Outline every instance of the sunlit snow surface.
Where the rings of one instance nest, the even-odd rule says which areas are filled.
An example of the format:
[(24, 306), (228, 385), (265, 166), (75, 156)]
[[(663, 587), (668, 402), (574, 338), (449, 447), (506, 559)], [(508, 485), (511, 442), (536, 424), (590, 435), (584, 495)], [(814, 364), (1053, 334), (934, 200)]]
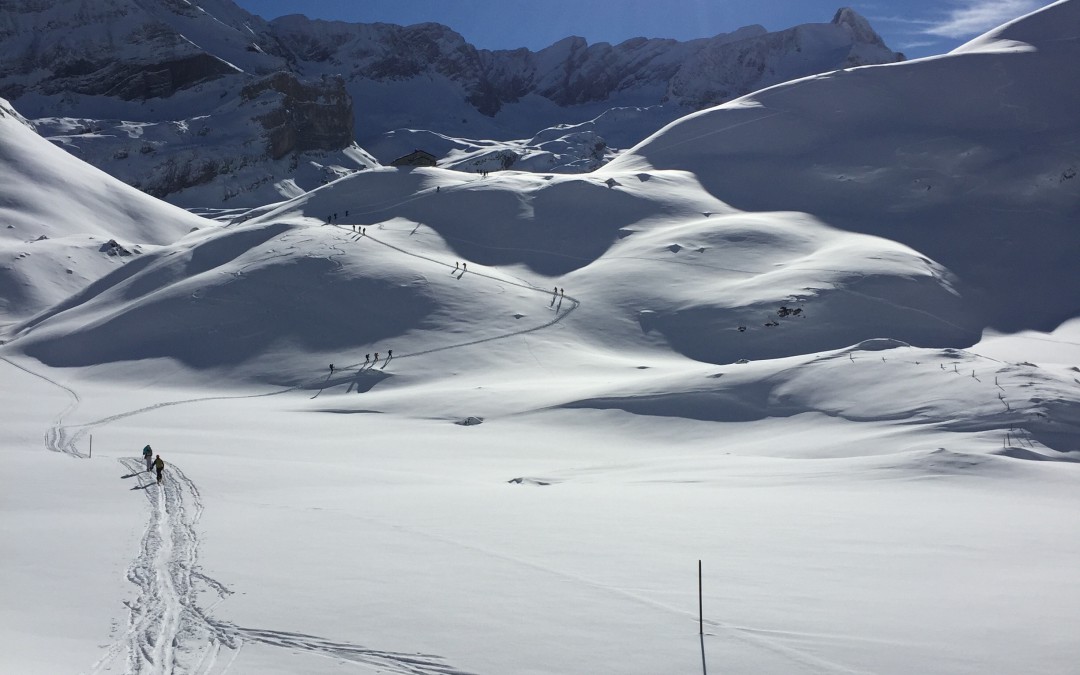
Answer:
[[(0, 234), (0, 417), (4, 671), (19, 673), (644, 673), (1069, 673), (1079, 661), (1080, 580), (1080, 349), (1077, 208), (1075, 90), (1078, 2), (1060, 2), (945, 58), (840, 73), (781, 86), (679, 121), (597, 173), (575, 176), (495, 171), (484, 176), (441, 169), (369, 170), (227, 221), (202, 220), (119, 186), (30, 133), (8, 107), (0, 118), (3, 224)], [(138, 456), (148, 442), (168, 465), (159, 487)], [(698, 624), (698, 560), (702, 563), (704, 622)]]

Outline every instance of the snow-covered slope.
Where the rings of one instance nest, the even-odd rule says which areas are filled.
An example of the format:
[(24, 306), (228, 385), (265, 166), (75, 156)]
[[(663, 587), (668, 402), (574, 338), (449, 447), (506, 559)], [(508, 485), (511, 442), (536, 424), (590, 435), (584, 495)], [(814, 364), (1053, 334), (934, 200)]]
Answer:
[[(1075, 147), (1075, 126), (1059, 108), (1073, 101), (1078, 0), (1058, 3), (937, 60), (842, 72), (775, 88), (675, 123), (599, 171), (586, 175), (373, 168), (171, 240), (171, 224), (138, 255), (109, 258), (114, 268), (29, 317), (2, 313), (6, 343), (0, 346), (0, 501), (3, 664), (17, 673), (338, 675), (360, 670), (413, 675), (746, 672), (766, 675), (1068, 673), (1079, 660), (1080, 584), (1070, 572), (1080, 560), (1080, 332), (1074, 283), (1040, 298), (1046, 279), (1075, 280), (1074, 178), (1030, 179)], [(177, 214), (85, 168), (5, 114), (5, 202), (24, 223), (62, 199), (104, 234), (110, 218)], [(965, 246), (992, 261), (1017, 251), (1016, 267), (987, 272), (959, 253)], [(137, 455), (149, 443), (166, 463), (160, 485)], [(56, 270), (37, 269), (25, 282), (47, 286)], [(1033, 328), (1017, 334), (986, 329), (1000, 322)], [(891, 180), (929, 176), (930, 190)]]
[(1008, 330), (1027, 328), (1049, 329), (1080, 312), (1080, 231), (1074, 226), (1080, 217), (1080, 132), (1074, 111), (1080, 109), (1080, 90), (1061, 84), (1080, 75), (1080, 45), (1075, 39), (1080, 3), (1063, 1), (947, 55), (901, 64), (850, 69), (780, 85), (674, 122), (600, 171), (601, 176), (635, 169), (677, 169), (696, 173), (710, 194), (739, 208), (753, 210), (794, 210), (812, 213), (842, 229), (883, 236), (909, 245), (955, 272), (970, 302), (990, 324)]
[(5, 101), (0, 100), (0, 227), (0, 325), (31, 314), (60, 301), (120, 264), (119, 258), (156, 246), (172, 243), (191, 230), (213, 224), (177, 208), (157, 200), (76, 159), (39, 137)]

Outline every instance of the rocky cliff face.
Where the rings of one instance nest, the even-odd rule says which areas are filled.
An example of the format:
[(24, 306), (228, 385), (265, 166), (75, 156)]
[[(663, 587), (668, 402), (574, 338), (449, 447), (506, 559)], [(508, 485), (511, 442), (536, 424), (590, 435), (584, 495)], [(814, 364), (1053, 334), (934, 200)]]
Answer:
[[(849, 9), (839, 10), (831, 23), (808, 25), (771, 33), (758, 26), (692, 42), (638, 38), (615, 45), (568, 38), (542, 50), (479, 50), (449, 28), (434, 23), (411, 26), (315, 21), (292, 15), (268, 23), (225, 0), (5, 0), (0, 17), (0, 92), (46, 136), (99, 167), (151, 193), (181, 204), (195, 198), (249, 205), (314, 187), (340, 174), (372, 163), (354, 144), (354, 139), (386, 150), (378, 159), (389, 162), (398, 146), (382, 140), (397, 129), (427, 129), (449, 137), (480, 139), (530, 139), (540, 130), (574, 124), (576, 135), (596, 133), (580, 126), (614, 108), (653, 107), (647, 118), (662, 124), (681, 115), (781, 81), (838, 68), (899, 60), (863, 18)], [(560, 158), (537, 160), (534, 165), (574, 171), (596, 166), (600, 156), (573, 157), (575, 147), (618, 149), (603, 138), (559, 140)]]
[[(15, 100), (30, 92), (48, 96), (57, 94), (115, 97), (126, 101), (168, 97), (195, 84), (242, 72), (268, 72), (285, 67), (285, 62), (266, 53), (258, 42), (272, 43), (219, 22), (192, 4), (168, 0), (141, 3), (136, 0), (96, 0), (92, 3), (75, 1), (7, 0), (0, 18), (0, 92)], [(213, 48), (202, 47), (189, 36), (213, 38)]]
[(345, 90), (341, 77), (325, 77), (318, 83), (302, 82), (289, 72), (278, 72), (246, 86), (241, 92), (241, 99), (245, 102), (254, 100), (264, 93), (277, 94), (275, 108), (256, 118), (267, 132), (269, 141), (269, 154), (275, 160), (294, 153), (312, 151), (332, 151), (349, 147), (354, 141), (352, 101)]
[[(582, 121), (611, 107), (667, 104), (684, 112), (713, 105), (782, 81), (841, 68), (902, 60), (904, 55), (889, 50), (863, 17), (847, 8), (838, 11), (831, 23), (806, 25), (771, 33), (757, 25), (708, 39), (680, 42), (672, 40), (637, 38), (615, 45), (604, 43), (590, 45), (582, 38), (570, 37), (536, 53), (526, 50), (491, 51), (475, 49), (454, 31), (434, 23), (413, 26), (361, 25), (311, 20), (298, 16), (283, 17), (270, 23), (271, 32), (290, 49), (296, 65), (306, 72), (341, 72), (358, 103), (358, 126), (362, 141), (402, 125), (440, 130), (434, 119), (415, 112), (412, 120), (403, 119), (393, 104), (369, 99), (376, 89), (391, 98), (426, 79), (433, 94), (444, 95), (449, 88), (461, 96), (448, 106), (488, 133), (520, 134), (537, 130), (518, 127), (515, 117), (525, 117), (512, 105), (527, 99), (540, 103), (551, 115), (540, 115), (542, 124)], [(478, 113), (492, 121), (468, 119)]]
[[(290, 180), (303, 161), (360, 169), (366, 164), (337, 154), (354, 146), (354, 116), (351, 100), (339, 76), (304, 79), (288, 64), (292, 54), (279, 43), (267, 24), (225, 0), (205, 0), (198, 4), (177, 0), (112, 0), (43, 2), (39, 0), (9, 0), (0, 14), (0, 89), (42, 134), (93, 164), (155, 196), (171, 200), (194, 189), (213, 204), (280, 199), (269, 186)], [(336, 171), (309, 170), (302, 187), (311, 188), (336, 176)]]

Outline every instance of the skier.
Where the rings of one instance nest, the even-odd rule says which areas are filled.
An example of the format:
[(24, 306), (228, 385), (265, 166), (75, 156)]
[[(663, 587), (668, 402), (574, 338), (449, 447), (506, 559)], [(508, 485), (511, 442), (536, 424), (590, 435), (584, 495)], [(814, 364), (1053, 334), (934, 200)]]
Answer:
[(370, 358), (370, 352), (369, 354), (365, 354), (365, 364), (367, 364), (369, 362)]
[(331, 363), (329, 366), (330, 375), (332, 376), (333, 374), (335, 369), (333, 364)]
[(153, 464), (153, 465), (156, 470), (156, 476), (158, 484), (162, 483), (163, 476), (163, 472), (165, 464), (159, 454), (158, 454)]
[(467, 269), (467, 263), (462, 262), (462, 272), (464, 273)]
[(379, 355), (376, 351), (376, 353), (374, 353), (374, 363), (377, 363), (379, 359)]
[(146, 471), (148, 472), (151, 470), (153, 461), (153, 452), (149, 444), (144, 447), (142, 452), (146, 465)]

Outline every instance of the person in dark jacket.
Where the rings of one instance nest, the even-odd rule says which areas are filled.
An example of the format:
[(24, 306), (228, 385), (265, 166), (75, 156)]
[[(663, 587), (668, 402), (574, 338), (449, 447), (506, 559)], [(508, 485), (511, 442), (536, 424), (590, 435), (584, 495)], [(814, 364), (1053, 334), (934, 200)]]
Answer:
[(146, 464), (146, 471), (150, 472), (152, 467), (153, 461), (153, 452), (149, 444), (144, 447), (142, 452), (144, 460)]
[(153, 464), (153, 465), (156, 470), (156, 475), (157, 483), (160, 484), (163, 478), (163, 471), (166, 464), (158, 454)]

